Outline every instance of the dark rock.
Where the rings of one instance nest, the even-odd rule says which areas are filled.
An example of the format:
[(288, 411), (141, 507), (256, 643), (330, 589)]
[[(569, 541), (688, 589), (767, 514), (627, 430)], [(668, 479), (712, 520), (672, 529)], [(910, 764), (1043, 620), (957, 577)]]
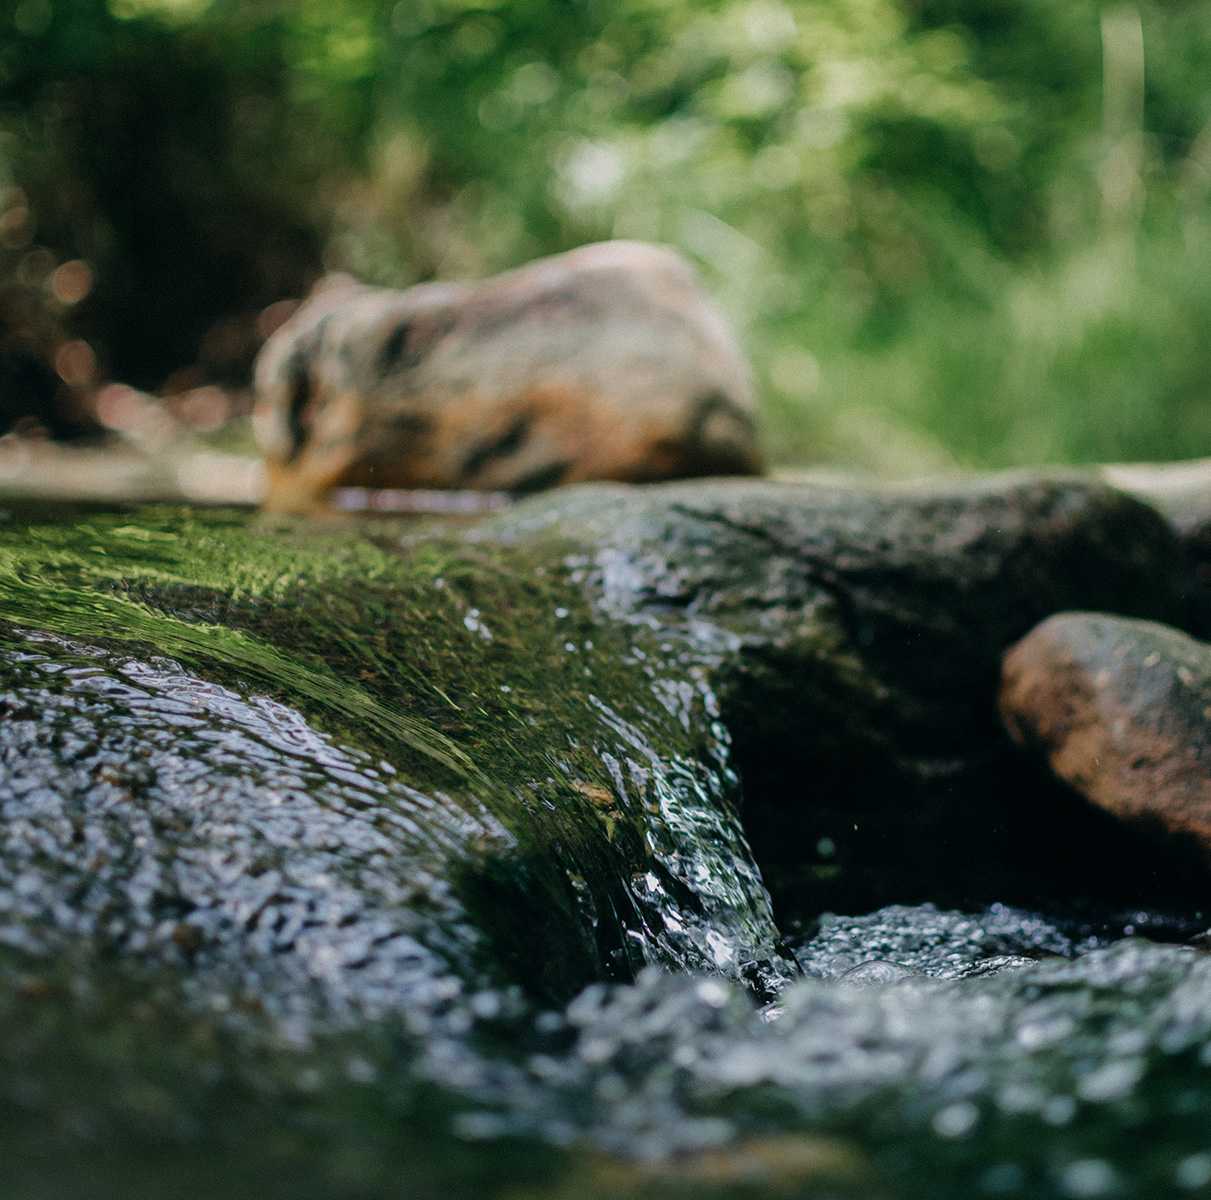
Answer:
[(664, 248), (622, 241), (592, 245), (534, 263), (478, 284), (429, 283), (400, 292), (363, 286), (343, 277), (327, 281), (268, 341), (258, 360), (256, 425), (269, 465), (269, 511), (306, 511), (321, 506), (333, 487), (496, 489), (521, 493), (592, 479), (643, 481), (692, 476), (759, 473), (762, 464), (753, 437), (754, 403), (747, 366), (727, 327), (702, 294), (689, 264)]
[[(722, 709), (745, 790), (744, 829), (783, 915), (831, 908), (855, 913), (890, 902), (935, 900), (949, 905), (1039, 899), (1022, 891), (1030, 877), (1081, 893), (1086, 883), (1064, 848), (1074, 840), (1105, 842), (1107, 861), (1131, 862), (1133, 845), (1110, 828), (1093, 827), (1080, 806), (1053, 803), (1045, 781), (1025, 774), (1006, 755), (994, 708), (1001, 653), (1044, 615), (1089, 596), (1082, 604), (1175, 622), (1183, 612), (1181, 553), (1173, 533), (1150, 508), (1100, 485), (1073, 479), (1013, 474), (925, 489), (858, 490), (743, 481), (706, 485), (684, 483), (639, 490), (597, 488), (551, 496), (485, 527), (514, 542), (546, 532), (583, 548), (572, 555), (599, 611), (627, 625), (662, 631), (663, 654), (707, 671)], [(1117, 902), (1130, 904), (1139, 875), (1124, 864)]]
[(1006, 654), (1000, 701), (1002, 717), (1017, 742), (1043, 751), (1054, 772), (1087, 799), (1119, 818), (1152, 826), (1199, 847), (1204, 857), (1211, 856), (1211, 647), (1177, 630), (1157, 623), (1090, 613), (1060, 613), (1041, 624)]

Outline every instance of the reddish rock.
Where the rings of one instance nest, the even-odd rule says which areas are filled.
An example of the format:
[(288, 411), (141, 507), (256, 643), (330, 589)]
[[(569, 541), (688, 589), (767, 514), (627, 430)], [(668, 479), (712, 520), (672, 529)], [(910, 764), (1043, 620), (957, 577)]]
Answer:
[(754, 405), (747, 366), (726, 325), (706, 300), (689, 265), (667, 249), (635, 243), (607, 241), (536, 262), (478, 284), (432, 283), (400, 291), (367, 287), (342, 276), (323, 282), (309, 300), (269, 338), (258, 359), (256, 427), (269, 467), (268, 508), (288, 511), (314, 509), (337, 486), (482, 489), (527, 492), (562, 483), (601, 479), (643, 481), (716, 474), (756, 474), (762, 469), (751, 430)]
[(1211, 647), (1165, 625), (1092, 613), (1062, 613), (1045, 620), (1005, 655), (1000, 700), (1001, 717), (1016, 742), (1043, 750), (1056, 774), (1093, 803), (1121, 818), (1143, 822), (1195, 842), (1205, 854), (1211, 855)]

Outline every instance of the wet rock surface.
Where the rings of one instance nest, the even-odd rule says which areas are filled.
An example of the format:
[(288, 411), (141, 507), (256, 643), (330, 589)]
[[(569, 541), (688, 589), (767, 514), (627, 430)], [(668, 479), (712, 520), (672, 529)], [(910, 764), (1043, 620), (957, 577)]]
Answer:
[[(1008, 753), (994, 710), (1002, 652), (1046, 614), (1071, 607), (1103, 608), (1175, 623), (1184, 614), (1183, 559), (1175, 536), (1155, 512), (1109, 489), (1072, 480), (1007, 475), (931, 491), (826, 489), (741, 481), (720, 485), (671, 484), (650, 490), (584, 489), (535, 503), (492, 527), (511, 540), (554, 534), (597, 549), (569, 556), (602, 613), (629, 626), (657, 630), (684, 665), (706, 669), (719, 698), (744, 786), (744, 828), (784, 916), (830, 909), (858, 912), (897, 900), (981, 906), (998, 900), (1035, 902), (1066, 887), (1072, 897), (1093, 889), (1124, 906), (1165, 887), (1110, 821), (1060, 795), (1045, 776)], [(1074, 861), (1065, 847), (1093, 839), (1105, 850), (1099, 866)]]
[(1001, 653), (1051, 611), (1093, 606), (1164, 621), (1180, 619), (1182, 563), (1166, 524), (1150, 509), (1102, 487), (1019, 477), (921, 495), (730, 483), (572, 489), (468, 528), (311, 524), (172, 510), (11, 514), (0, 540), (0, 1127), (11, 1194), (384, 1196), (773, 1194), (826, 1189), (838, 1195), (1107, 1195), (1209, 1185), (1211, 978), (1202, 953), (1122, 935), (1180, 942), (1206, 926), (1204, 874), (1184, 875), (1151, 843), (1061, 789), (1011, 750), (994, 707)]
[(1061, 613), (1044, 622), (1006, 655), (1000, 705), (1008, 729), (1020, 743), (1040, 749), (1057, 775), (1098, 806), (1121, 818), (1150, 826), (1197, 850), (1204, 860), (1211, 854), (1211, 647), (1175, 629), (1158, 624), (1089, 613)]

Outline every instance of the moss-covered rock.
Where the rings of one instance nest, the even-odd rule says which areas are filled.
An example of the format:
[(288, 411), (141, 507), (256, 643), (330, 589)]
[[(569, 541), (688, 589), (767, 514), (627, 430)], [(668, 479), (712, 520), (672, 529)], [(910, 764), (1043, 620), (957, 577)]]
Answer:
[(1118, 900), (1126, 904), (1140, 881), (1130, 840), (1061, 796), (1011, 754), (994, 716), (1001, 652), (1041, 618), (1084, 597), (1083, 606), (1180, 623), (1185, 612), (1182, 554), (1175, 534), (1151, 508), (1080, 477), (1023, 474), (985, 478), (932, 489), (833, 489), (743, 481), (633, 489), (579, 489), (521, 508), (474, 535), (520, 547), (543, 534), (583, 548), (568, 557), (598, 612), (635, 629), (656, 631), (664, 656), (706, 672), (732, 742), (732, 762), (744, 779), (744, 828), (784, 916), (806, 916), (822, 909), (856, 912), (894, 901), (986, 902), (993, 899), (1038, 900), (1038, 890), (1086, 891), (1091, 869), (1067, 853), (1073, 839), (1096, 839), (1123, 874)]
[[(1080, 605), (1172, 620), (1180, 608), (1173, 542), (1153, 512), (1107, 489), (1045, 480), (999, 479), (927, 496), (815, 489), (750, 482), (572, 489), (468, 530), (401, 534), (387, 525), (330, 529), (175, 511), (9, 522), (2, 545), (13, 711), (4, 726), (29, 786), (74, 787), (87, 840), (111, 789), (145, 805), (147, 858), (159, 862), (155, 899), (194, 931), (168, 935), (204, 946), (227, 919), (193, 917), (232, 894), (218, 875), (194, 897), (169, 880), (184, 856), (213, 846), (215, 802), (196, 798), (219, 783), (231, 790), (227, 853), (244, 844), (240, 881), (287, 871), (302, 837), (343, 788), (363, 791), (346, 823), (373, 825), (399, 862), (421, 863), (457, 895), (484, 961), (555, 998), (597, 977), (625, 977), (645, 961), (735, 973), (767, 991), (787, 974), (761, 881), (737, 821), (736, 754), (749, 775), (753, 820), (777, 825), (788, 857), (803, 856), (822, 814), (902, 807), (962, 777), (997, 741), (992, 702), (1001, 651), (1047, 613)], [(311, 807), (289, 837), (264, 844), (263, 796), (287, 784), (266, 774), (309, 768), (294, 792)], [(109, 849), (105, 861), (124, 862), (111, 891), (136, 869), (127, 850)], [(51, 893), (76, 895), (81, 882), (67, 870)], [(399, 813), (402, 832), (382, 833), (380, 808)], [(248, 738), (270, 745), (272, 755), (250, 753)], [(346, 835), (332, 832), (334, 861)]]
[[(1015, 476), (928, 494), (815, 489), (746, 481), (568, 489), (473, 526), (331, 525), (187, 511), (13, 513), (0, 530), (0, 826), (1, 1053), (14, 1083), (0, 1098), (0, 1126), (37, 1174), (39, 1120), (62, 1128), (63, 1164), (109, 1138), (120, 1162), (143, 1163), (189, 1143), (213, 1171), (215, 1147), (246, 1168), (274, 1154), (310, 1187), (351, 1172), (349, 1194), (390, 1194), (399, 1114), (426, 1114), (415, 1135), (443, 1156), (452, 1096), (492, 1094), (504, 1113), (463, 1114), (463, 1137), (526, 1130), (519, 1095), (549, 1073), (547, 1109), (588, 1104), (581, 1075), (556, 1065), (568, 1024), (533, 1019), (534, 1006), (562, 1005), (591, 981), (629, 980), (644, 963), (712, 973), (771, 997), (800, 971), (782, 939), (766, 881), (785, 915), (808, 915), (832, 902), (873, 908), (883, 889), (980, 891), (1045, 874), (1055, 794), (1026, 799), (1008, 825), (987, 790), (1021, 779), (993, 709), (1001, 652), (1049, 612), (1083, 606), (1172, 622), (1182, 614), (1181, 563), (1169, 528), (1150, 508), (1097, 485)], [(694, 999), (705, 1021), (749, 1019), (726, 990)]]

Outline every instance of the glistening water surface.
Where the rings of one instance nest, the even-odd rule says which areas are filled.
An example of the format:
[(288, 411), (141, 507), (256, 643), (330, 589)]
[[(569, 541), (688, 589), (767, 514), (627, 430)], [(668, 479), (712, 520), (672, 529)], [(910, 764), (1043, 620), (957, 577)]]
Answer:
[(738, 816), (739, 789), (718, 666), (733, 649), (720, 629), (608, 616), (583, 584), (622, 567), (619, 553), (549, 537), (259, 525), (233, 515), (158, 511), (10, 516), (0, 540), (0, 1130), (7, 1196), (196, 1196), (1102, 1196), (1211, 1192), (1211, 956), (1176, 942), (1204, 927), (1196, 890), (1147, 897), (1136, 912), (1114, 902), (1024, 907), (987, 898), (961, 912), (915, 902), (847, 916), (800, 912), (780, 930)]

